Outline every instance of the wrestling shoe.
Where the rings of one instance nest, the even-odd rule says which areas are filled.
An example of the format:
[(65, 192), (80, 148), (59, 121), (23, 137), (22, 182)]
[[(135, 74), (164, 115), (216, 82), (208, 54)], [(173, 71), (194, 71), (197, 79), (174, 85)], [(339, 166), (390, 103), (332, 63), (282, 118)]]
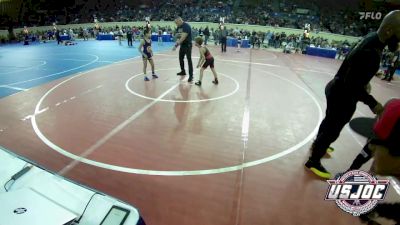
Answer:
[(329, 179), (331, 178), (331, 174), (322, 166), (321, 162), (316, 162), (312, 161), (309, 159), (305, 164), (305, 166), (309, 169), (315, 174), (320, 177), (325, 179)]

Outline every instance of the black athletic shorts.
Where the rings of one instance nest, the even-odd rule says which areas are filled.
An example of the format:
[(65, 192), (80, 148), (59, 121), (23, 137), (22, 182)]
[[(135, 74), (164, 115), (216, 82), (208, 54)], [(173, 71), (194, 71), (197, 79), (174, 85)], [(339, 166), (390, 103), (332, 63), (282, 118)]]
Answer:
[(213, 57), (209, 59), (206, 59), (206, 60), (202, 67), (204, 68), (208, 68), (206, 67), (210, 66), (210, 68), (214, 68), (214, 58)]

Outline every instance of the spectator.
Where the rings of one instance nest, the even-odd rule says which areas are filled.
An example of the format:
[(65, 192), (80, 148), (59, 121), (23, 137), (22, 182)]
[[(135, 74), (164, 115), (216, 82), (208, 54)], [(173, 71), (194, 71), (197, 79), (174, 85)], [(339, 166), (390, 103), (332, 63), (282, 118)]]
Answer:
[(225, 25), (221, 25), (220, 27), (219, 38), (220, 36), (221, 50), (222, 52), (226, 52), (226, 48), (227, 40), (228, 33), (225, 27), (223, 26)]
[(204, 45), (207, 45), (209, 37), (210, 37), (210, 32), (208, 26), (204, 29), (203, 33), (205, 38)]

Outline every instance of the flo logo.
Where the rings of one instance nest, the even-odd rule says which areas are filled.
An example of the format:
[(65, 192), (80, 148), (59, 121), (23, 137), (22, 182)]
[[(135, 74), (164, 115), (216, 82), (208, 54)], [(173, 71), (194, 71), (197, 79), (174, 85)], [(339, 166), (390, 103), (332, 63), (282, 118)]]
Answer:
[(374, 177), (367, 173), (363, 171), (358, 170), (354, 170), (346, 173), (336, 178), (336, 180), (328, 180), (329, 186), (325, 199), (326, 200), (336, 201), (336, 204), (343, 210), (353, 215), (354, 216), (358, 216), (366, 213), (372, 210), (377, 204), (379, 200), (384, 200), (389, 186), (389, 180), (378, 180)]
[(376, 20), (380, 20), (382, 17), (382, 13), (378, 12), (359, 12), (360, 16), (360, 20), (366, 19), (365, 20), (369, 19)]
[(18, 208), (13, 211), (15, 214), (22, 214), (26, 212), (28, 210), (25, 208)]

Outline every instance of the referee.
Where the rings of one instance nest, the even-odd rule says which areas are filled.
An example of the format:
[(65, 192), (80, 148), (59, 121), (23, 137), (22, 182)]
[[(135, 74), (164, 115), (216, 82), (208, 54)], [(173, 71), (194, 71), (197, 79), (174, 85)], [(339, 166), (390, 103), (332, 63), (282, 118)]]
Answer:
[(177, 41), (173, 49), (174, 51), (180, 45), (179, 55), (179, 59), (181, 71), (176, 75), (182, 76), (186, 75), (184, 64), (184, 60), (185, 54), (187, 59), (189, 67), (189, 77), (188, 82), (192, 82), (193, 80), (193, 68), (191, 55), (192, 49), (192, 35), (191, 28), (189, 24), (183, 21), (181, 17), (176, 17), (175, 22), (177, 26), (177, 31), (178, 37), (181, 37)]
[(320, 161), (325, 154), (330, 145), (338, 138), (342, 129), (351, 119), (356, 109), (357, 102), (360, 101), (369, 106), (373, 113), (380, 115), (383, 110), (383, 106), (375, 100), (375, 98), (368, 93), (367, 87), (370, 81), (379, 69), (382, 52), (385, 46), (388, 46), (389, 50), (393, 52), (397, 50), (398, 43), (400, 42), (400, 9), (389, 13), (383, 20), (377, 32), (369, 33), (346, 57), (334, 78), (328, 83), (325, 89), (325, 93), (327, 101), (326, 115), (320, 126), (316, 139), (311, 147), (311, 154), (305, 166), (318, 176), (327, 179), (332, 176), (322, 165)]

